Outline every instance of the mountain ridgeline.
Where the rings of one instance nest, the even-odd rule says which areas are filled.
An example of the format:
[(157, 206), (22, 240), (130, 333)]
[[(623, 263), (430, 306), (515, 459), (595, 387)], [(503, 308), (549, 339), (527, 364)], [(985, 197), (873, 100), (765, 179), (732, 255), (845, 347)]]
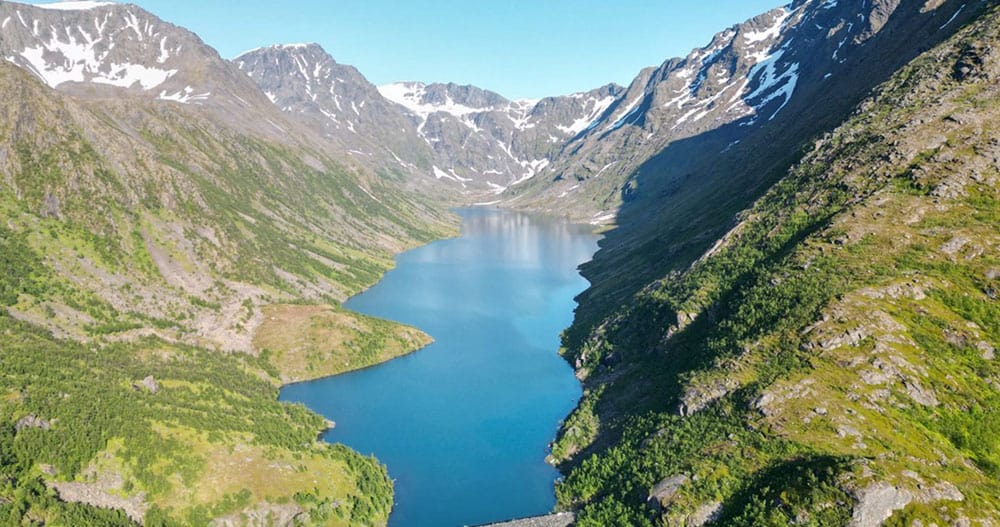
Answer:
[(371, 365), (419, 348), (431, 340), (417, 329), (344, 311), (339, 302), (375, 283), (400, 251), (456, 232), (449, 205), (477, 203), (562, 215), (608, 229), (594, 260), (582, 268), (589, 281), (561, 350), (585, 386), (584, 396), (553, 442), (551, 460), (566, 474), (556, 488), (560, 508), (576, 511), (576, 525), (991, 525), (1000, 521), (1000, 364), (1000, 54), (1000, 9), (994, 0), (797, 0), (716, 34), (706, 46), (642, 71), (626, 88), (613, 84), (570, 95), (516, 101), (474, 86), (412, 82), (375, 86), (314, 43), (261, 47), (227, 61), (193, 34), (132, 5), (87, 1), (37, 6), (0, 1), (0, 262), (0, 525), (151, 525), (385, 525), (392, 506), (392, 483), (378, 461), (315, 439), (328, 422), (303, 407), (276, 402), (278, 386)]

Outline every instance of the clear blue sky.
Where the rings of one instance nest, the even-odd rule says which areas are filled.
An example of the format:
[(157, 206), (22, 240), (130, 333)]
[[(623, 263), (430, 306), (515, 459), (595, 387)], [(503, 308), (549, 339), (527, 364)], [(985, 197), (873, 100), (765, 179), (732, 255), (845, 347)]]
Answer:
[(339, 62), (354, 65), (376, 85), (400, 80), (445, 81), (481, 86), (511, 98), (535, 98), (592, 89), (612, 81), (627, 85), (641, 68), (661, 63), (668, 58), (686, 55), (692, 48), (704, 46), (717, 31), (787, 2), (778, 0), (214, 0), (130, 0), (166, 20), (194, 31), (228, 59), (248, 49), (276, 43), (318, 42)]

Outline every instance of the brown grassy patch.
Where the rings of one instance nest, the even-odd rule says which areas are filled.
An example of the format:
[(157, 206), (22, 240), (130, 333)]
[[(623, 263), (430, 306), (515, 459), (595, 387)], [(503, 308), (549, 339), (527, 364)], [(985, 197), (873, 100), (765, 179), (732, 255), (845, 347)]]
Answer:
[(270, 305), (263, 308), (264, 321), (255, 333), (253, 342), (255, 350), (267, 355), (280, 374), (281, 381), (287, 383), (319, 378), (371, 366), (414, 351), (432, 342), (432, 338), (416, 328), (343, 310), (327, 305)]

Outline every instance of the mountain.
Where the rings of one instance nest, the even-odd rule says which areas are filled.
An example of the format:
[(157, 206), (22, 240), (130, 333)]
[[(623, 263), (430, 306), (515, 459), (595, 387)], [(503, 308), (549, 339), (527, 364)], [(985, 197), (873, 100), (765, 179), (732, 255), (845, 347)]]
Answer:
[[(0, 3), (0, 93), (0, 262), (0, 349), (0, 524), (49, 523), (68, 525), (240, 523), (269, 516), (284, 521), (384, 524), (392, 502), (390, 482), (382, 465), (347, 449), (318, 442), (318, 433), (330, 425), (311, 411), (277, 402), (279, 385), (365, 366), (420, 347), (430, 339), (415, 329), (346, 312), (338, 302), (376, 282), (398, 252), (455, 232), (449, 215), (331, 147), (326, 139), (279, 111), (244, 73), (188, 32), (131, 5), (75, 2), (48, 8), (5, 2)], [(305, 349), (268, 336), (280, 330), (325, 343)]]
[[(459, 192), (458, 201), (476, 201), (526, 182), (542, 172), (558, 154), (564, 144), (598, 118), (622, 89), (612, 84), (584, 93), (532, 101), (511, 101), (498, 94), (472, 86), (407, 82), (375, 87), (353, 67), (339, 64), (317, 44), (275, 45), (252, 50), (233, 60), (283, 112), (322, 133), (335, 147), (399, 175), (430, 193)], [(428, 180), (445, 184), (427, 186)]]
[(609, 85), (585, 93), (535, 100), (511, 101), (493, 92), (474, 87), (448, 84), (398, 83), (379, 87), (380, 92), (387, 98), (406, 108), (421, 137), (430, 144), (441, 167), (435, 173), (460, 181), (484, 181), (499, 193), (508, 187), (514, 187), (542, 173), (566, 141), (602, 113), (620, 89), (617, 85)]
[(10, 2), (0, 3), (0, 24), (4, 38), (0, 42), (0, 54), (8, 61), (26, 69), (50, 87), (82, 98), (113, 98), (125, 93), (130, 97), (164, 101), (206, 108), (218, 119), (226, 119), (231, 126), (244, 126), (237, 116), (247, 111), (268, 116), (274, 123), (261, 125), (256, 132), (282, 138), (280, 112), (274, 111), (256, 86), (192, 32), (163, 21), (134, 5), (82, 1), (32, 6)]
[(194, 35), (131, 5), (73, 1), (46, 7), (0, 2), (0, 263), (0, 523), (76, 525), (287, 524), (384, 525), (392, 505), (392, 482), (379, 462), (316, 438), (330, 423), (302, 407), (277, 402), (279, 385), (372, 365), (430, 342), (419, 330), (345, 311), (338, 302), (377, 281), (397, 252), (456, 232), (445, 205), (475, 201), (562, 214), (598, 225), (613, 224), (584, 273), (590, 281), (561, 349), (585, 386), (584, 396), (561, 428), (550, 458), (565, 474), (556, 488), (559, 507), (576, 511), (576, 525), (994, 525), (1000, 516), (998, 416), (1000, 142), (1000, 8), (991, 0), (797, 0), (717, 34), (706, 47), (641, 72), (631, 84), (535, 101), (513, 101), (477, 87), (413, 82), (376, 87), (315, 45), (272, 45), (226, 61)]
[[(661, 264), (668, 261), (674, 270), (682, 269), (702, 254), (735, 223), (734, 216), (762, 194), (816, 138), (839, 124), (863, 97), (919, 53), (936, 45), (977, 14), (984, 4), (962, 6), (964, 2), (833, 2), (800, 0), (719, 33), (710, 46), (693, 52), (688, 58), (668, 60), (654, 74), (647, 71), (629, 86), (639, 112), (617, 128), (603, 124), (565, 148), (573, 154), (552, 166), (553, 177), (515, 189), (519, 195), (503, 202), (523, 207), (567, 213), (582, 220), (614, 222), (621, 226), (607, 234), (595, 259), (584, 266), (584, 273), (595, 285), (583, 294), (577, 327), (586, 332), (602, 319), (601, 307), (618, 304), (662, 274)], [(674, 90), (698, 86), (696, 97), (678, 106), (665, 97), (682, 97)], [(608, 123), (616, 125), (623, 113), (620, 106), (612, 106)], [(717, 71), (735, 71), (732, 78), (719, 76)]]
[[(564, 353), (584, 382), (585, 396), (563, 425), (552, 452), (565, 477), (556, 487), (560, 507), (577, 510), (576, 525), (990, 525), (1000, 519), (996, 349), (1000, 346), (1000, 312), (998, 308), (1000, 180), (998, 81), (1000, 77), (1000, 9), (995, 2), (800, 2), (761, 19), (765, 28), (784, 13), (801, 14), (822, 37), (833, 29), (815, 26), (821, 15), (845, 32), (839, 17), (866, 21), (851, 40), (822, 44), (840, 67), (821, 85), (826, 72), (800, 58), (796, 86), (788, 102), (779, 97), (756, 110), (755, 130), (738, 130), (752, 114), (673, 143), (640, 166), (612, 231), (585, 272), (594, 282), (564, 339)], [(805, 40), (799, 32), (782, 57)], [(771, 79), (788, 70), (777, 61)]]
[[(505, 204), (569, 214), (580, 220), (612, 223), (621, 204), (640, 194), (673, 193), (683, 177), (700, 178), (697, 167), (733, 150), (750, 149), (747, 138), (791, 135), (795, 144), (831, 123), (826, 116), (839, 116), (871, 88), (920, 51), (925, 50), (967, 19), (971, 9), (959, 10), (963, 3), (877, 1), (862, 3), (847, 1), (797, 0), (718, 33), (707, 46), (693, 51), (686, 57), (670, 59), (658, 67), (644, 69), (591, 127), (570, 140), (550, 166), (547, 176), (502, 195)], [(653, 186), (642, 173), (671, 174)]]
[[(347, 153), (366, 165), (378, 167), (388, 173), (411, 180), (431, 172), (433, 153), (428, 144), (419, 137), (415, 126), (396, 105), (389, 101), (352, 66), (339, 64), (317, 44), (291, 44), (255, 49), (242, 54), (233, 61), (237, 67), (254, 81), (276, 107), (300, 120), (327, 139), (332, 146)], [(449, 187), (439, 186), (427, 192), (445, 192)]]

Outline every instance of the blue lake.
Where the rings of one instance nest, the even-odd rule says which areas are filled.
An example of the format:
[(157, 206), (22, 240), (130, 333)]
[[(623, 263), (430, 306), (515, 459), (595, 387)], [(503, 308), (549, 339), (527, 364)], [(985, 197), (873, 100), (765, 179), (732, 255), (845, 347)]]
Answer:
[(593, 255), (598, 238), (588, 228), (554, 219), (491, 209), (462, 209), (462, 236), (429, 244), (398, 256), (397, 267), (375, 286), (345, 303), (349, 309), (415, 326), (430, 334), (436, 342), (420, 351), (371, 368), (283, 388), (281, 400), (300, 401), (338, 424), (323, 438), (378, 457), (395, 481), (395, 504), (389, 527), (445, 527), (484, 523), (550, 512), (555, 504), (553, 484), (559, 473), (543, 461), (560, 422), (573, 408), (581, 392), (571, 368), (558, 354), (560, 332), (572, 322), (575, 296), (588, 285), (576, 269)]

